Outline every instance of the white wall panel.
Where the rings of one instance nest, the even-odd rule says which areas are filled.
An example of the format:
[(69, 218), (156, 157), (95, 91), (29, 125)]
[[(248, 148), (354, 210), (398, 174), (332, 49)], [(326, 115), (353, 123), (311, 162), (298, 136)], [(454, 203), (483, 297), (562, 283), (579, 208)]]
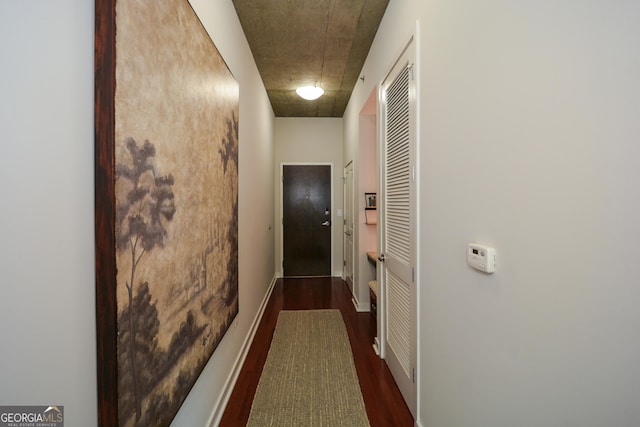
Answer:
[[(420, 425), (563, 426), (640, 425), (640, 372), (636, 366), (640, 356), (639, 276), (634, 257), (640, 234), (640, 167), (640, 129), (637, 118), (640, 107), (640, 54), (636, 42), (640, 37), (640, 5), (634, 2), (506, 1), (411, 0), (390, 3), (362, 73), (366, 83), (358, 84), (345, 114), (345, 153), (352, 153), (357, 145), (358, 114), (373, 86), (382, 80), (409, 37), (401, 30), (413, 28), (420, 21), (418, 45), (420, 161), (420, 258), (421, 304), (419, 363)], [(475, 241), (493, 245), (497, 252), (496, 274), (483, 275), (465, 265), (465, 244)]]

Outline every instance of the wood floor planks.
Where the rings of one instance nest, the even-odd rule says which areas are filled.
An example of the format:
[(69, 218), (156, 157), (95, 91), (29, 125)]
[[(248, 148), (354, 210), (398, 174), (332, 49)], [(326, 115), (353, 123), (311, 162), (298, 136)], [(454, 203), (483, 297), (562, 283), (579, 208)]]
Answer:
[(373, 351), (372, 345), (375, 334), (375, 320), (369, 313), (357, 313), (351, 300), (351, 295), (344, 281), (338, 278), (287, 278), (278, 280), (275, 286), (250, 349), (220, 423), (220, 427), (236, 427), (246, 425), (257, 385), (265, 362), (275, 327), (278, 315), (281, 310), (338, 308), (343, 316), (352, 347), (356, 367), (368, 416), (372, 427), (409, 427), (414, 425), (413, 419), (384, 361), (378, 358)]

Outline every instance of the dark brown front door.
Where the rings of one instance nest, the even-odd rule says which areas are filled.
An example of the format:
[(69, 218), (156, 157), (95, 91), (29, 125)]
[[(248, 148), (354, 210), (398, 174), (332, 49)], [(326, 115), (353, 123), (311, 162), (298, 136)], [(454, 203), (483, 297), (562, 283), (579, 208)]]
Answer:
[(283, 276), (331, 276), (331, 165), (283, 165)]

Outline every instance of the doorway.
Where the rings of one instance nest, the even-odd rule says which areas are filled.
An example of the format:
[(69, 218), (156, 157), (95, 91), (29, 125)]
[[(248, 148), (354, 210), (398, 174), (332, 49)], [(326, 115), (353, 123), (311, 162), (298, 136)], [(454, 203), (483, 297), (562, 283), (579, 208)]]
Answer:
[(354, 240), (353, 242), (354, 226), (353, 197), (354, 190), (353, 167), (353, 163), (349, 162), (344, 170), (344, 252), (343, 250), (344, 258), (343, 267), (344, 265), (343, 277), (353, 295), (354, 293), (354, 275), (353, 271), (354, 265)]
[(283, 276), (288, 277), (298, 277), (331, 276), (332, 256), (332, 164), (282, 164), (282, 184)]

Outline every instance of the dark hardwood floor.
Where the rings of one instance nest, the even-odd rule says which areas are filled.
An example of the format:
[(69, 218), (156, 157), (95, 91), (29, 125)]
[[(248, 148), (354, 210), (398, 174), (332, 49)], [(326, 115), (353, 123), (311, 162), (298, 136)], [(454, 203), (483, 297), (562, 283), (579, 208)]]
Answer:
[(338, 278), (311, 278), (299, 279), (279, 279), (274, 288), (238, 379), (220, 423), (221, 427), (237, 427), (246, 425), (257, 385), (267, 356), (279, 312), (283, 310), (336, 308), (340, 310), (343, 316), (351, 343), (354, 359), (369, 420), (372, 427), (392, 426), (396, 427), (413, 426), (414, 421), (384, 361), (374, 353), (372, 346), (376, 324), (370, 313), (357, 313), (351, 301), (351, 295), (344, 281)]

